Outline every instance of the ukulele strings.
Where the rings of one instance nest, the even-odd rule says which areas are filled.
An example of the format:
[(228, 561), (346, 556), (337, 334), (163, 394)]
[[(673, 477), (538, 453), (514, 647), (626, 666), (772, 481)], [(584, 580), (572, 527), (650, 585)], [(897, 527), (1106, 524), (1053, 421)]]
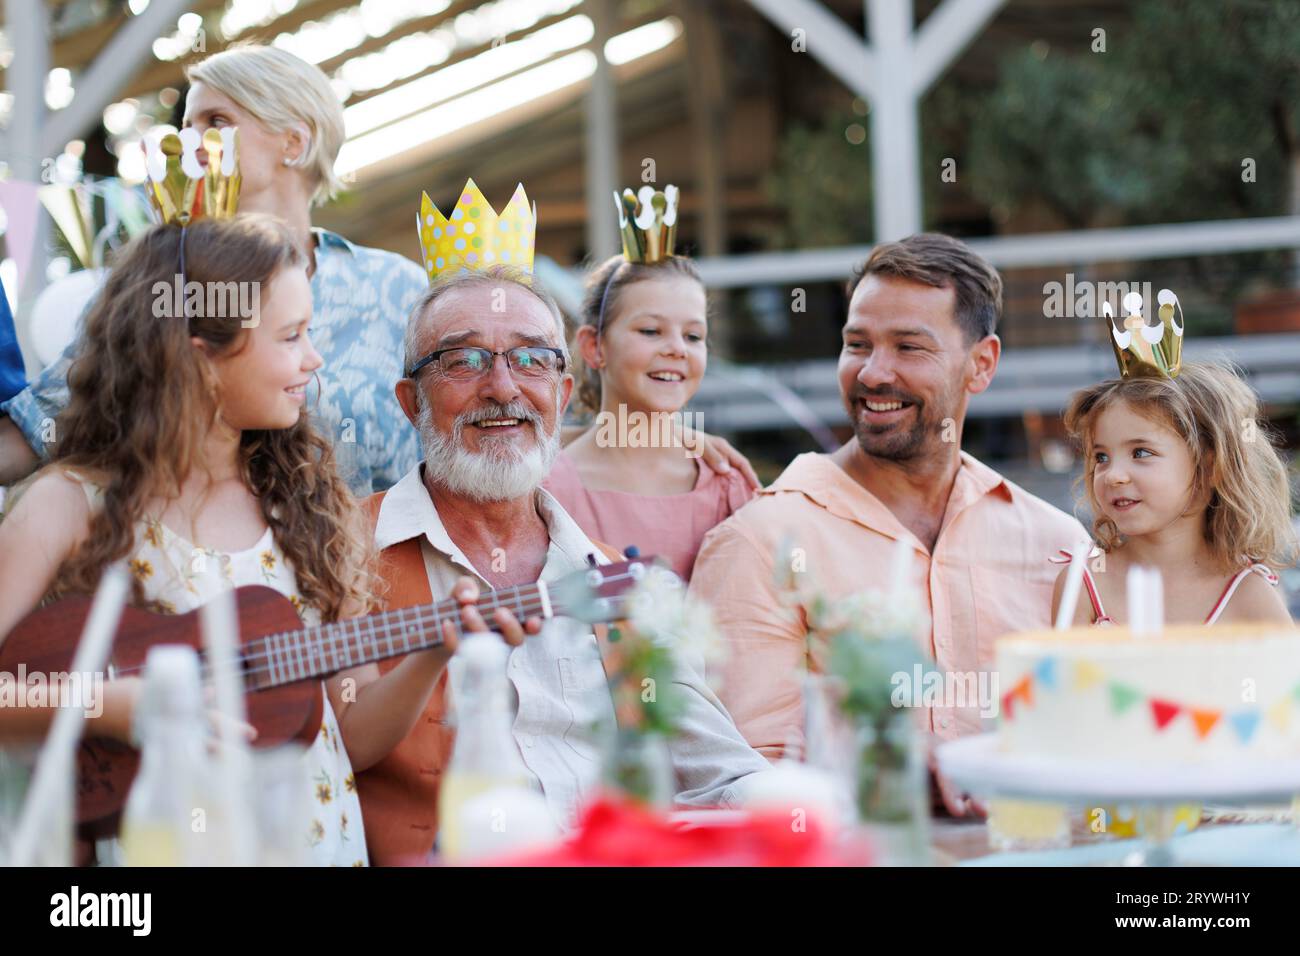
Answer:
[[(435, 606), (398, 609), (375, 616), (385, 618), (384, 622), (369, 629), (370, 633), (362, 634), (358, 631), (350, 635), (339, 632), (338, 628), (368, 619), (358, 618), (303, 628), (299, 631), (283, 632), (253, 639), (244, 645), (239, 656), (246, 666), (241, 669), (241, 675), (250, 678), (277, 670), (277, 664), (272, 661), (272, 654), (277, 655), (278, 669), (287, 673), (295, 663), (290, 656), (292, 649), (287, 647), (278, 651), (271, 651), (268, 647), (270, 640), (289, 634), (320, 632), (323, 638), (313, 646), (319, 649), (308, 658), (305, 648), (295, 646), (301, 659), (323, 658), (329, 652), (337, 662), (340, 649), (357, 642), (358, 638), (366, 639), (377, 648), (377, 640), (391, 639), (393, 630), (399, 631), (398, 636), (406, 636), (411, 625), (418, 626), (419, 644), (390, 656), (396, 656), (442, 645), (445, 641), (440, 632), (444, 621), (454, 623), (459, 633), (464, 628), (449, 615), (456, 606), (449, 607), (446, 618)], [(525, 618), (539, 615), (546, 607), (539, 598), (525, 600), (510, 608), (524, 614)], [(116, 668), (115, 675), (121, 677), (143, 673), (145, 665)], [(205, 675), (209, 670), (205, 653), (200, 651), (201, 669)], [(477, 606), (481, 614), (506, 605)], [(431, 640), (424, 638), (431, 629), (440, 634)], [(491, 622), (485, 615), (485, 621), (491, 630)]]
[[(321, 659), (328, 651), (337, 663), (339, 650), (360, 642), (377, 650), (381, 641), (388, 640), (393, 651), (392, 657), (441, 645), (446, 641), (441, 633), (444, 623), (452, 623), (460, 634), (464, 629), (453, 608), (443, 613), (427, 606), (422, 609), (400, 609), (382, 616), (386, 619), (378, 625), (365, 624), (366, 633), (359, 629), (368, 618), (357, 618), (304, 629), (321, 633), (321, 640), (313, 645), (318, 649), (308, 657), (308, 648), (298, 645), (272, 650), (269, 643), (282, 634), (269, 635), (249, 641), (250, 652), (243, 655), (246, 666), (243, 672), (247, 677), (269, 673), (277, 669), (273, 653), (282, 672), (290, 671), (295, 664), (294, 656), (302, 660)], [(540, 616), (547, 606), (539, 596), (510, 605), (477, 606), (489, 629), (493, 631), (493, 623), (486, 613), (500, 607), (522, 614), (524, 618)], [(412, 626), (418, 627), (416, 643), (403, 650), (397, 651), (392, 641), (410, 636), (408, 630)], [(429, 641), (424, 634), (432, 630), (438, 635)], [(341, 633), (343, 627), (353, 627), (352, 634)], [(344, 666), (357, 666), (365, 660)], [(334, 633), (325, 636), (326, 629)], [(286, 632), (290, 635), (303, 632)]]
[[(363, 638), (360, 628), (365, 621), (377, 617), (384, 621), (378, 628), (371, 626), (371, 644), (377, 650), (379, 640), (392, 640), (392, 630), (400, 631), (414, 624), (421, 627), (421, 634), (429, 627), (428, 616), (433, 615), (432, 627), (440, 631), (445, 617), (455, 624), (459, 605), (454, 601), (448, 600), (437, 604), (398, 609), (366, 618), (357, 618), (317, 626), (317, 630), (332, 629), (336, 635), (321, 641), (316, 657), (323, 657), (326, 650), (334, 651), (337, 659), (337, 647)], [(482, 613), (500, 608), (518, 610), (525, 618), (535, 616), (545, 610), (546, 603), (534, 583), (509, 589), (515, 593), (494, 590), (478, 600), (475, 606)], [(294, 663), (287, 656), (288, 650), (273, 652), (269, 650), (269, 642), (283, 634), (274, 634), (250, 641), (247, 646), (251, 652), (243, 655), (246, 666), (243, 672), (247, 678), (273, 671), (276, 665), (270, 662), (271, 653), (279, 653), (279, 669), (283, 671)], [(640, 577), (640, 572), (633, 573), (630, 569), (602, 576), (601, 585)], [(444, 640), (439, 637), (418, 647), (382, 656), (393, 656), (440, 645)], [(564, 608), (552, 599), (551, 606), (553, 616)], [(343, 634), (339, 628), (353, 627), (352, 635)], [(304, 658), (306, 649), (298, 647), (298, 657)], [(251, 649), (260, 643), (264, 653)], [(513, 602), (517, 608), (507, 607)]]
[[(377, 650), (379, 639), (392, 641), (394, 630), (402, 637), (412, 625), (419, 627), (420, 646), (385, 656), (394, 656), (441, 645), (445, 639), (440, 635), (432, 640), (424, 640), (425, 632), (434, 628), (440, 632), (445, 619), (461, 630), (453, 614), (460, 606), (453, 601), (445, 601), (437, 604), (398, 609), (367, 617), (328, 623), (294, 632), (283, 632), (254, 639), (248, 642), (240, 656), (244, 664), (240, 674), (246, 680), (277, 670), (288, 672), (295, 662), (288, 655), (297, 649), (299, 660), (323, 659), (327, 652), (332, 653), (337, 663), (339, 649), (369, 636), (371, 647)], [(474, 604), (481, 614), (501, 608), (516, 610), (526, 618), (542, 613), (547, 605), (534, 584), (517, 588), (512, 608), (501, 602), (502, 592), (492, 592)], [(327, 630), (334, 632), (316, 644), (317, 651), (309, 657), (301, 646), (274, 651), (269, 648), (269, 641), (280, 637), (313, 630), (323, 634)], [(634, 577), (629, 571), (602, 578), (602, 585)], [(364, 621), (379, 617), (382, 623), (369, 625), (370, 635), (363, 635), (359, 629)], [(117, 669), (117, 676), (128, 676), (143, 671), (144, 666)], [(550, 601), (553, 615), (563, 608), (554, 601)], [(518, 595), (527, 589), (533, 594), (521, 600)], [(352, 635), (342, 633), (341, 628), (353, 626)], [(200, 653), (202, 667), (207, 668), (206, 655)], [(277, 662), (272, 660), (273, 654), (278, 654)]]

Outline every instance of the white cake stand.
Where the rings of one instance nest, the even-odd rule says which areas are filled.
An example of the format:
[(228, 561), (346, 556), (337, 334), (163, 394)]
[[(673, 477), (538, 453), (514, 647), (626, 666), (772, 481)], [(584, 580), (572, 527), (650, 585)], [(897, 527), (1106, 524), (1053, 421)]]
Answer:
[(1300, 759), (1220, 759), (1199, 764), (1096, 758), (1069, 758), (1000, 752), (996, 732), (946, 742), (935, 751), (942, 774), (975, 795), (1012, 797), (1074, 804), (1093, 802), (1132, 803), (1156, 810), (1143, 853), (1127, 862), (1136, 865), (1168, 865), (1172, 860), (1167, 843), (1173, 834), (1173, 810), (1180, 802), (1209, 800), (1234, 802), (1288, 800), (1300, 792)]

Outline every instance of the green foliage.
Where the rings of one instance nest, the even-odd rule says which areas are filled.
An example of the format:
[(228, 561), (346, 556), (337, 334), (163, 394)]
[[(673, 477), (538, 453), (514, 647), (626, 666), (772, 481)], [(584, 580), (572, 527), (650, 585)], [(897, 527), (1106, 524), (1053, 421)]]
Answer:
[(846, 693), (842, 706), (846, 713), (874, 721), (893, 711), (892, 695), (894, 688), (892, 679), (895, 674), (907, 674), (910, 681), (914, 664), (924, 664), (928, 670), (932, 668), (920, 652), (914, 639), (906, 635), (874, 637), (857, 628), (848, 628), (830, 637), (829, 671), (844, 682)]
[[(1293, 156), (1300, 152), (1296, 131), (1300, 107), (1300, 4), (1255, 0), (1142, 0), (1128, 25), (1108, 31), (1108, 52), (1094, 53), (1086, 46), (1073, 53), (1028, 50), (1005, 61), (997, 88), (987, 95), (971, 133), (970, 181), (973, 193), (1004, 215), (1033, 201), (1044, 203), (1073, 227), (1117, 220), (1125, 224), (1285, 214)], [(1253, 159), (1255, 182), (1243, 181), (1243, 161)]]
[(1113, 72), (1102, 67), (1101, 61), (1048, 55), (1041, 59), (1036, 51), (1027, 49), (1003, 63), (999, 85), (977, 116), (970, 136), (971, 189), (977, 197), (989, 203), (997, 216), (1005, 218), (1030, 200), (1043, 202), (1073, 228), (1083, 227), (1102, 207), (1132, 205), (1146, 185), (1133, 164), (1132, 144), (1136, 126), (1129, 99), (1113, 86)]
[(778, 248), (808, 248), (869, 243), (873, 235), (869, 137), (854, 145), (845, 134), (855, 125), (865, 136), (870, 120), (850, 110), (839, 110), (812, 126), (794, 126), (785, 133), (780, 144), (775, 168), (766, 181), (767, 194), (785, 211), (785, 226), (777, 238)]

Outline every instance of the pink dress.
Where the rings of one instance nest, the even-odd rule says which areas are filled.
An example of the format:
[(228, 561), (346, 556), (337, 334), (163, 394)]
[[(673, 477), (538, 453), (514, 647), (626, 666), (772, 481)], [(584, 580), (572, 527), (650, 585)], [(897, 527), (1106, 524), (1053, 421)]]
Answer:
[(659, 556), (684, 580), (688, 581), (699, 549), (706, 533), (748, 502), (754, 493), (737, 470), (721, 476), (699, 462), (696, 485), (690, 492), (663, 496), (650, 496), (610, 490), (590, 490), (584, 486), (577, 468), (567, 454), (560, 452), (543, 487), (553, 495), (589, 537), (622, 550), (635, 545), (643, 556)]

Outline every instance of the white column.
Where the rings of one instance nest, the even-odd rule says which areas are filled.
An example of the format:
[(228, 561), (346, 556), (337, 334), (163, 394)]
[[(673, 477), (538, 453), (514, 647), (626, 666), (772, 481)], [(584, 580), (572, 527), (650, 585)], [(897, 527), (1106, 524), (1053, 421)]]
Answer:
[(5, 25), (14, 54), (7, 72), (7, 84), (14, 98), (8, 133), (10, 176), (16, 179), (39, 181), (42, 158), (47, 154), (42, 150), (40, 133), (45, 117), (44, 91), (49, 61), (48, 15), (43, 0), (5, 0)]
[(871, 139), (873, 168), (874, 238), (877, 243), (898, 240), (921, 229), (921, 197), (919, 173), (919, 134), (917, 118), (917, 96), (914, 90), (911, 35), (912, 0), (866, 0), (872, 47), (876, 54), (878, 78), (872, 109)]
[(875, 242), (892, 241), (922, 229), (918, 108), (921, 97), (996, 12), (1006, 0), (944, 0), (914, 35), (912, 0), (864, 0), (871, 43), (863, 44), (836, 15), (814, 0), (749, 0), (751, 5), (786, 33), (802, 29), (810, 55), (872, 106), (872, 186)]

